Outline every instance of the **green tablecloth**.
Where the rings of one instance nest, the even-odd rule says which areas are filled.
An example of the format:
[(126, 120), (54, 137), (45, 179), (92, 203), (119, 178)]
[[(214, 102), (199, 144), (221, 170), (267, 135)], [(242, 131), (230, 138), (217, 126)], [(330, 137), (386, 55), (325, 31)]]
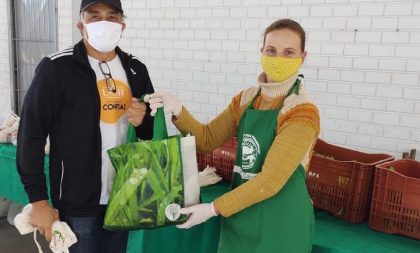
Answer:
[[(16, 166), (16, 147), (11, 144), (0, 144), (0, 196), (8, 199), (19, 204), (23, 205), (28, 203), (28, 198), (25, 191), (20, 179)], [(47, 176), (47, 182), (49, 186), (49, 169), (48, 171), (49, 163), (48, 156), (46, 156), (44, 162), (44, 171)]]
[[(216, 253), (219, 239), (220, 225), (220, 219), (215, 217), (204, 223), (187, 230), (178, 229), (174, 226), (167, 227), (153, 230), (143, 231), (130, 232), (130, 234), (127, 249), (127, 253), (152, 253), (156, 252), (163, 253), (168, 253), (172, 252), (177, 253)], [(203, 203), (210, 202), (227, 191), (230, 185), (226, 181), (213, 186), (202, 188), (201, 197)]]
[[(409, 253), (420, 252), (420, 241), (418, 241), (396, 235), (390, 235), (374, 231), (368, 228), (367, 224), (353, 224), (342, 221), (324, 212), (316, 211), (316, 227), (313, 250), (312, 253), (359, 253), (363, 252), (372, 253), (391, 253), (395, 252), (404, 253)], [(180, 230), (175, 227), (167, 227), (159, 229), (147, 231), (146, 234), (142, 231), (130, 232), (127, 253), (172, 253), (216, 253), (220, 228), (220, 218), (213, 218), (205, 223), (188, 230)], [(28, 200), (15, 166), (15, 159), (16, 149), (13, 145), (0, 144), (0, 195), (20, 204), (26, 204)], [(209, 202), (229, 190), (229, 183), (223, 182), (216, 185), (202, 188), (202, 202)], [(45, 171), (48, 176), (48, 156), (45, 159)]]
[(420, 252), (420, 241), (396, 235), (392, 235), (379, 232), (373, 230), (368, 227), (367, 224), (353, 224), (337, 219), (333, 216), (323, 211), (316, 211), (316, 228), (314, 242), (313, 253), (358, 253), (362, 252), (371, 253), (411, 253)]
[[(374, 231), (369, 228), (366, 224), (353, 224), (337, 219), (333, 216), (323, 211), (316, 211), (316, 228), (312, 253), (393, 253), (397, 252), (402, 253), (415, 253), (420, 252), (420, 241), (415, 240), (396, 235), (391, 235)], [(147, 231), (143, 235), (143, 231), (131, 232), (128, 244), (127, 253), (216, 253), (219, 235), (220, 225), (220, 218), (213, 218), (207, 222), (189, 230), (180, 230), (175, 227), (169, 227)], [(229, 190), (229, 183), (223, 182), (218, 185), (202, 188), (202, 198), (203, 202), (209, 202), (213, 200), (218, 196)]]

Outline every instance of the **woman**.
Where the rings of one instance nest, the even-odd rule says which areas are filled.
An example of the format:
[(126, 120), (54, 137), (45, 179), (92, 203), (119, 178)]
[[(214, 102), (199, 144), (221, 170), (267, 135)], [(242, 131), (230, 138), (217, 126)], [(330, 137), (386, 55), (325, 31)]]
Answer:
[(192, 133), (196, 138), (198, 151), (210, 151), (236, 135), (238, 139), (237, 157), (232, 180), (232, 190), (218, 198), (214, 202), (181, 209), (181, 213), (190, 214), (188, 221), (177, 227), (189, 228), (220, 214), (223, 215), (218, 253), (241, 253), (294, 252), (298, 253), (311, 252), (314, 223), (313, 209), (305, 184), (305, 174), (313, 147), (319, 133), (319, 113), (317, 108), (302, 88), (298, 71), (305, 58), (305, 32), (297, 22), (286, 18), (273, 23), (265, 31), (261, 60), (261, 65), (264, 72), (258, 77), (258, 85), (244, 90), (234, 97), (228, 107), (209, 124), (204, 125), (196, 121), (176, 97), (167, 92), (154, 93), (147, 98), (153, 113), (160, 107), (173, 114), (173, 122), (182, 133)]

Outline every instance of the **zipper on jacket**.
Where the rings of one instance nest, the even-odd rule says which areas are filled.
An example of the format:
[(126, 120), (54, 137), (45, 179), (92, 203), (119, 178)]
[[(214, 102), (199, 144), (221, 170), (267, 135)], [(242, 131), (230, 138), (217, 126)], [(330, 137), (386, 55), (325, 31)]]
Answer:
[(59, 196), (59, 200), (61, 200), (62, 196), (62, 186), (64, 175), (64, 163), (62, 160), (62, 170), (60, 182), (60, 189)]

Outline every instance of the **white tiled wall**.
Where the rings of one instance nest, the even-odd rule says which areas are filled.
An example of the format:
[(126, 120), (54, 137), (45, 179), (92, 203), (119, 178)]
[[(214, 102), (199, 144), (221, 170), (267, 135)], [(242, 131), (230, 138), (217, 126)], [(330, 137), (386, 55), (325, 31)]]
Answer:
[(12, 91), (11, 86), (11, 73), (12, 67), (10, 64), (9, 36), (10, 28), (9, 23), (8, 6), (6, 1), (0, 1), (0, 122), (11, 109), (11, 95)]
[[(307, 32), (307, 45), (308, 57), (302, 72), (305, 76), (306, 87), (318, 104), (322, 118), (322, 138), (333, 143), (370, 152), (387, 152), (395, 155), (414, 147), (420, 150), (420, 2), (414, 0), (218, 0), (122, 0), (127, 18), (127, 27), (120, 45), (123, 49), (136, 55), (147, 65), (156, 89), (167, 89), (177, 93), (183, 102), (197, 118), (203, 121), (209, 121), (228, 104), (232, 96), (242, 89), (254, 85), (259, 71), (259, 53), (264, 29), (272, 22), (280, 18), (291, 18), (300, 22)], [(69, 44), (70, 32), (76, 21), (70, 22), (72, 1), (66, 0), (59, 7), (60, 49)], [(7, 103), (1, 98), (0, 103)]]
[(77, 1), (67, 0), (59, 0), (61, 1), (57, 1), (58, 6), (58, 42), (59, 50), (61, 50), (67, 48), (72, 45), (72, 38), (73, 28), (75, 24), (73, 24), (73, 14), (72, 5)]
[(228, 104), (232, 96), (242, 89), (255, 84), (255, 79), (260, 70), (258, 62), (263, 30), (276, 19), (288, 17), (299, 21), (307, 32), (307, 44), (308, 58), (302, 71), (305, 75), (307, 89), (319, 105), (322, 118), (322, 138), (330, 142), (369, 152), (385, 152), (400, 156), (401, 152), (415, 147), (420, 149), (420, 1), (356, 0), (220, 0), (152, 0), (148, 1), (124, 0), (123, 5), (126, 11), (128, 27), (121, 45), (124, 49), (135, 53), (149, 68), (156, 89), (167, 89), (176, 92), (193, 114), (204, 122), (210, 120)]

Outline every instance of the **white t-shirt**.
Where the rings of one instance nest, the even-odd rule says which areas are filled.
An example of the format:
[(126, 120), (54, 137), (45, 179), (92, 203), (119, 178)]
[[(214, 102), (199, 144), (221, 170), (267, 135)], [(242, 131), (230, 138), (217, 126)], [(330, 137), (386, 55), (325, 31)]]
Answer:
[[(109, 91), (105, 81), (105, 77), (102, 73), (99, 67), (99, 61), (96, 59), (89, 56), (88, 57), (90, 64), (96, 75), (97, 85), (100, 98), (101, 107), (100, 118), (100, 125), (102, 144), (102, 159), (101, 180), (102, 184), (101, 191), (100, 204), (107, 204), (115, 175), (115, 171), (106, 150), (125, 143), (128, 125), (127, 116), (127, 110), (130, 108), (132, 95), (128, 82), (127, 77), (122, 65), (120, 58), (117, 56), (112, 60), (107, 63), (109, 67), (111, 75), (115, 82), (116, 86), (116, 92)], [(107, 67), (103, 67), (103, 71), (107, 71)]]

